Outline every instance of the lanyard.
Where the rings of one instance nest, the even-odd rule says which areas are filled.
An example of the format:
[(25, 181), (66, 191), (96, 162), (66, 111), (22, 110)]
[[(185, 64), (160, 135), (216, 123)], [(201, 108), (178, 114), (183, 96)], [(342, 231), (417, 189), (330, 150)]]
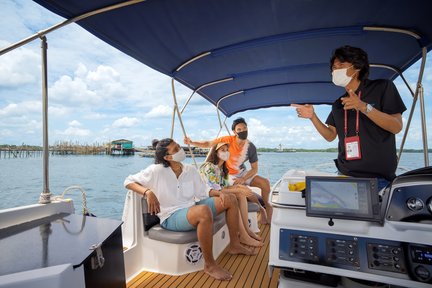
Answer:
[[(347, 136), (348, 130), (348, 122), (347, 115), (348, 111), (346, 110), (344, 110), (344, 129), (345, 137)], [(358, 135), (359, 131), (359, 110), (356, 110), (356, 135)], [(360, 100), (361, 97), (361, 92), (360, 90), (358, 94)]]

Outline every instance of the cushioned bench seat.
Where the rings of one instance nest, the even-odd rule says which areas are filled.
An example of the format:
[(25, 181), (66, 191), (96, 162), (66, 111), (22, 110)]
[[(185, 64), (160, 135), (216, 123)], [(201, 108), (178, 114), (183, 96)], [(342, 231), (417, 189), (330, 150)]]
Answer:
[[(198, 241), (197, 237), (196, 230), (185, 232), (180, 232), (167, 230), (163, 228), (159, 225), (154, 225), (156, 226), (151, 227), (147, 232), (150, 239), (176, 244), (184, 244)], [(213, 234), (214, 234), (225, 225), (225, 211), (217, 216), (214, 220), (213, 227)], [(259, 212), (259, 207), (256, 203), (248, 202), (248, 212)], [(143, 197), (142, 201), (143, 213), (147, 213), (147, 202)]]
[[(156, 225), (151, 228), (148, 232), (148, 237), (151, 239), (176, 244), (184, 244), (198, 241), (197, 236), (196, 230), (185, 232), (177, 232), (164, 229), (160, 225)], [(225, 225), (225, 211), (217, 216), (214, 220), (213, 227), (213, 234), (214, 234)]]

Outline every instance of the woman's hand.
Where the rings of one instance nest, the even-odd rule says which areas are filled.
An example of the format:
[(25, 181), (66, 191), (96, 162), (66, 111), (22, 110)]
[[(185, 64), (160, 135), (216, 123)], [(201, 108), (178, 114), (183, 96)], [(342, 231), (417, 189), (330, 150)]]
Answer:
[(159, 213), (160, 211), (160, 204), (155, 194), (150, 190), (149, 189), (146, 193), (146, 196), (149, 213), (153, 215)]

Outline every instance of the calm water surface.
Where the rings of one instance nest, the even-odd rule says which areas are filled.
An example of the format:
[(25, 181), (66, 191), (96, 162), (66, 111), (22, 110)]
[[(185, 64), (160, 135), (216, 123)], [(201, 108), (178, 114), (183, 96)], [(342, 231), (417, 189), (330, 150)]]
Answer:
[[(115, 219), (121, 219), (126, 191), (123, 186), (123, 182), (126, 176), (133, 174), (143, 169), (153, 162), (153, 158), (145, 158), (137, 156), (124, 157), (120, 156), (54, 156), (50, 158), (50, 190), (53, 195), (60, 195), (68, 186), (79, 185), (86, 191), (88, 207), (91, 212), (97, 216)], [(0, 201), (0, 209), (9, 208), (36, 203), (43, 188), (42, 167), (42, 157), (30, 158), (0, 159), (0, 193), (2, 201)], [(260, 153), (259, 158), (260, 174), (270, 179), (273, 185), (288, 169), (311, 169), (329, 172), (336, 172), (333, 161), (337, 153), (315, 152), (300, 152), (298, 153)], [(423, 153), (405, 153), (402, 157), (400, 167), (397, 174), (424, 166)], [(74, 199), (76, 210), (81, 209), (81, 196), (78, 190), (69, 191), (68, 197)], [(197, 158), (198, 163), (205, 158)], [(185, 161), (190, 164), (190, 158)]]

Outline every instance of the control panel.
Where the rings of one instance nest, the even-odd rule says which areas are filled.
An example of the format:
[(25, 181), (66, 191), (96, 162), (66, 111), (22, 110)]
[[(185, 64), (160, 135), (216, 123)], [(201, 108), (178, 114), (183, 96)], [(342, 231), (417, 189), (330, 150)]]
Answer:
[(368, 267), (371, 269), (402, 273), (406, 273), (405, 261), (402, 247), (399, 245), (391, 245), (376, 243), (367, 243)]
[(289, 253), (291, 257), (295, 257), (303, 260), (307, 262), (313, 263), (318, 261), (318, 241), (317, 237), (312, 236), (292, 234), (290, 237), (290, 244)]
[(326, 238), (326, 261), (333, 266), (347, 265), (357, 269), (359, 267), (360, 259), (359, 261), (358, 243), (357, 239), (348, 240), (344, 239), (334, 238)]
[(409, 243), (379, 239), (322, 233), (315, 232), (294, 230), (281, 228), (279, 231), (279, 259), (283, 260), (327, 266), (404, 279), (409, 279), (421, 282), (432, 283), (432, 245), (420, 245)]

